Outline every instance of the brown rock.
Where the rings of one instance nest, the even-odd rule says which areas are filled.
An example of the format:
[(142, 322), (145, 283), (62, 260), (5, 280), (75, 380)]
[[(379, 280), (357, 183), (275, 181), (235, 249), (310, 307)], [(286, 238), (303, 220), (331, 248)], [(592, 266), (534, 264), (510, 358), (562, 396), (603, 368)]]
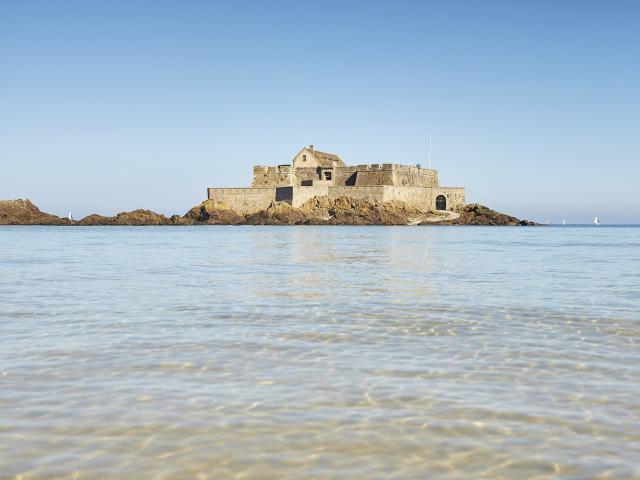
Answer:
[(184, 220), (193, 224), (214, 224), (233, 225), (243, 223), (246, 218), (232, 209), (225, 203), (213, 201), (208, 199), (204, 201), (199, 205), (192, 208), (182, 217)]
[(463, 207), (460, 211), (460, 216), (458, 219), (445, 221), (437, 224), (446, 225), (467, 225), (490, 226), (520, 226), (537, 225), (533, 222), (523, 220), (492, 210), (485, 206), (478, 204), (470, 204)]
[(320, 225), (324, 224), (339, 225), (405, 225), (413, 220), (423, 218), (424, 214), (418, 210), (402, 202), (380, 202), (370, 199), (358, 199), (347, 197), (341, 197), (334, 199), (324, 196), (310, 199), (297, 209), (284, 202), (274, 202), (266, 209), (246, 216), (246, 224), (263, 225), (288, 225), (311, 224)]
[(90, 215), (77, 222), (78, 225), (114, 225), (137, 226), (162, 225), (168, 225), (172, 224), (170, 219), (163, 215), (149, 210), (138, 209), (130, 212), (122, 212), (113, 217), (107, 217), (95, 214)]
[(69, 225), (73, 223), (70, 220), (43, 212), (28, 199), (18, 199), (16, 200), (0, 200), (0, 224), (5, 225)]
[[(156, 225), (202, 225), (206, 224), (233, 225), (241, 224), (260, 225), (403, 225), (411, 224), (456, 225), (536, 225), (531, 222), (500, 213), (478, 204), (467, 205), (460, 210), (459, 218), (443, 220), (435, 213), (424, 213), (400, 201), (380, 202), (370, 199), (359, 199), (348, 197), (341, 197), (334, 199), (325, 196), (312, 198), (297, 209), (284, 202), (273, 202), (268, 208), (246, 216), (241, 215), (224, 203), (207, 200), (189, 210), (184, 216), (174, 215), (169, 218), (149, 210), (140, 209), (128, 212), (122, 212), (114, 216), (104, 216), (93, 214), (75, 222), (42, 212), (28, 200), (18, 200), (0, 201), (0, 224), (45, 225), (125, 225), (133, 226)], [(455, 214), (448, 212), (449, 218)]]

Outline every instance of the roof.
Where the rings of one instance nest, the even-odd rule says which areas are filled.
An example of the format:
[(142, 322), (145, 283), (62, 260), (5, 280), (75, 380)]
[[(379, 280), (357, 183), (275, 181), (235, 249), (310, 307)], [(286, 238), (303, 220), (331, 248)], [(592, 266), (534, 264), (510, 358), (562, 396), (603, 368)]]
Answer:
[[(314, 149), (312, 152), (318, 164), (324, 167), (329, 167), (333, 165), (333, 162), (336, 162), (338, 166), (345, 166), (345, 164), (339, 156), (335, 154), (323, 152)], [(312, 151), (308, 147), (307, 150)]]

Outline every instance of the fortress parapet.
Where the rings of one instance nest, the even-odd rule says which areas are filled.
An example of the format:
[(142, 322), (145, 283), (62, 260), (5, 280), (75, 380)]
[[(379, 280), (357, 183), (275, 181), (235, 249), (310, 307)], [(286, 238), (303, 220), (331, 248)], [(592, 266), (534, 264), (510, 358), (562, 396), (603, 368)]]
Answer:
[(271, 166), (267, 167), (263, 166), (253, 166), (253, 174), (252, 187), (257, 188), (268, 188), (284, 186), (292, 186), (294, 181), (294, 173), (291, 165), (281, 165), (277, 166)]

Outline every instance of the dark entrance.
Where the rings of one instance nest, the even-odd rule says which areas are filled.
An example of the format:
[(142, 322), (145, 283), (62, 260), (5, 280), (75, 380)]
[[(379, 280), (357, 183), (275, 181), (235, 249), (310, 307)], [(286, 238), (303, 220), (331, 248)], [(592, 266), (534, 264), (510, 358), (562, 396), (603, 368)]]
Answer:
[(438, 195), (436, 198), (436, 210), (446, 210), (446, 197), (443, 195)]

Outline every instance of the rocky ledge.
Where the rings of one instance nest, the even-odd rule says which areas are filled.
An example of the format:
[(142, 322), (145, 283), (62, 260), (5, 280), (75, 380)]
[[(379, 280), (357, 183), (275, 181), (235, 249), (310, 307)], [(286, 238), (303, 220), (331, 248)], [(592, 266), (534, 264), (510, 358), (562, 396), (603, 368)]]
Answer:
[(43, 212), (28, 199), (19, 199), (15, 200), (0, 200), (0, 224), (5, 225), (72, 225), (72, 221)]
[(93, 214), (76, 221), (58, 217), (41, 211), (30, 200), (18, 200), (0, 201), (0, 224), (11, 225), (71, 225), (90, 226), (94, 225), (107, 226), (198, 225), (486, 225), (519, 226), (535, 225), (535, 223), (500, 213), (478, 204), (471, 204), (464, 207), (458, 212), (423, 212), (402, 202), (379, 202), (369, 199), (315, 197), (297, 208), (283, 202), (274, 202), (266, 209), (247, 215), (240, 214), (223, 203), (207, 200), (192, 208), (184, 216), (174, 215), (170, 217), (147, 210), (136, 210), (129, 212), (121, 212), (114, 216), (104, 216)]
[(478, 204), (470, 204), (463, 207), (459, 214), (458, 218), (446, 220), (438, 223), (449, 225), (466, 225), (489, 226), (533, 226), (537, 223), (527, 220), (521, 220), (515, 217), (511, 216), (492, 210), (485, 206)]

